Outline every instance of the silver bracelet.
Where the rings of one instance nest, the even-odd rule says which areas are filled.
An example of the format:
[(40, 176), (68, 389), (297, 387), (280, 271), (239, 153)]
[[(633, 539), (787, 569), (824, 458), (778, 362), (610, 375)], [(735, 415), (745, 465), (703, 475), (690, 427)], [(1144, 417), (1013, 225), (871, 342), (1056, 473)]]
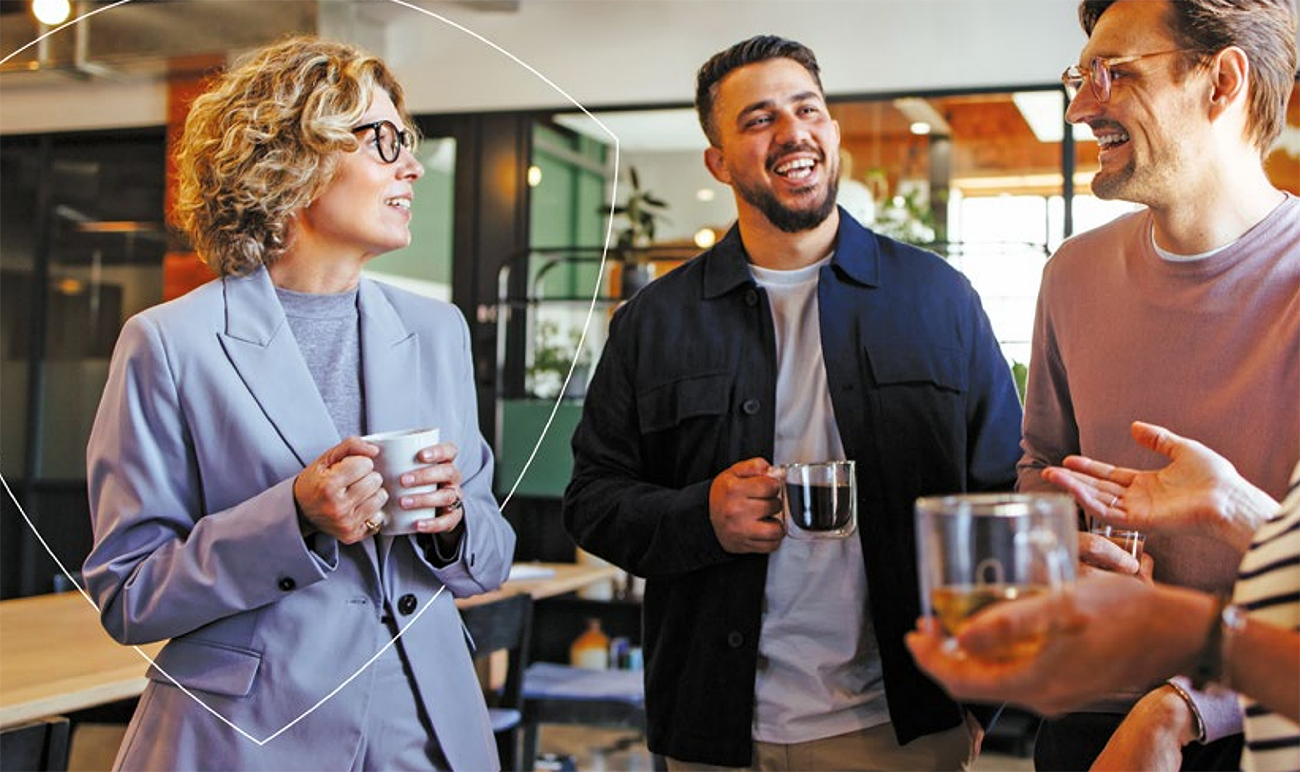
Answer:
[(1207, 736), (1206, 727), (1194, 700), (1190, 694), (1177, 679), (1170, 679), (1165, 682), (1186, 704), (1193, 717), (1195, 736), (1193, 740), (1198, 743), (1204, 744)]

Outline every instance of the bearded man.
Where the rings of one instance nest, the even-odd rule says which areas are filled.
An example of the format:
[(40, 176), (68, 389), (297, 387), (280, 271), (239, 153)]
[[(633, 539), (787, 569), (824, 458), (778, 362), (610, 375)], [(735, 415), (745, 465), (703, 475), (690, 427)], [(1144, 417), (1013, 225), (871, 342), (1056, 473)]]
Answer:
[[(875, 234), (836, 207), (840, 133), (827, 108), (814, 55), (805, 45), (762, 35), (715, 54), (699, 71), (696, 106), (710, 146), (703, 156), (711, 175), (734, 190), (738, 222), (717, 245), (644, 288), (616, 313), (572, 443), (576, 468), (563, 502), (565, 525), (581, 547), (647, 579), (643, 609), (649, 749), (666, 757), (669, 769), (961, 769), (972, 761), (982, 734), (981, 723), (915, 668), (902, 640), (919, 614), (913, 500), (928, 494), (1011, 489), (1019, 450), (1021, 411), (1010, 373), (976, 293), (962, 276), (936, 255)], [(787, 540), (780, 514), (779, 464), (840, 459), (856, 461), (859, 529), (846, 539)]]

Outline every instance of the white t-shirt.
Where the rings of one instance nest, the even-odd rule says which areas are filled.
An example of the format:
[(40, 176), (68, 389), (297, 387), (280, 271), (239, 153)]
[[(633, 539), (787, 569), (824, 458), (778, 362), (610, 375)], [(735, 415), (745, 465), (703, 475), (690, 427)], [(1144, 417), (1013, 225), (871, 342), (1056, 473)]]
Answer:
[[(848, 538), (801, 541), (786, 539), (769, 558), (760, 638), (753, 735), (759, 741), (788, 744), (829, 737), (888, 722), (888, 718), (878, 648), (866, 609), (867, 586), (860, 537), (856, 534)], [(791, 272), (750, 266), (754, 278), (767, 293), (773, 315), (778, 370), (776, 388), (775, 464), (844, 459), (845, 455), (832, 406), (821, 345), (817, 295), (818, 273), (830, 258)]]

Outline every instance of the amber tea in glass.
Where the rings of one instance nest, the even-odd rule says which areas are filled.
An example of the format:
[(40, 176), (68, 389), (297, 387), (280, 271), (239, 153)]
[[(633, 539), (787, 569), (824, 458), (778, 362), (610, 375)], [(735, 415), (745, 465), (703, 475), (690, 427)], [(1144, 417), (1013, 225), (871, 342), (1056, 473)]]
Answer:
[[(924, 612), (937, 616), (945, 634), (951, 639), (963, 629), (970, 618), (988, 606), (1061, 589), (1074, 579), (1077, 554), (1075, 507), (1070, 497), (1056, 494), (969, 494), (917, 499), (916, 526), (921, 602)], [(1020, 640), (1003, 655), (1009, 658), (1031, 653), (1043, 645), (1044, 636)]]

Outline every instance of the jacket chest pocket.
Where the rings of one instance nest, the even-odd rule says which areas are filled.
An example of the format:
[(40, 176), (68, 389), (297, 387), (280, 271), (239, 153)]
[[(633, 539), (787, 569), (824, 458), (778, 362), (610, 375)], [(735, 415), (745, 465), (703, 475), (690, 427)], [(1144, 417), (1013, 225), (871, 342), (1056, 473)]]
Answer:
[(652, 480), (660, 484), (678, 486), (711, 476), (726, 450), (730, 432), (727, 420), (730, 401), (731, 377), (728, 372), (686, 376), (639, 389), (637, 393), (638, 424), (641, 436), (641, 451), (647, 462), (647, 472)]
[(867, 353), (875, 383), (873, 390), (878, 410), (877, 420), (881, 431), (877, 433), (882, 458), (900, 465), (899, 471), (904, 473), (915, 464), (964, 466), (967, 380), (962, 350), (958, 348), (891, 345), (871, 348)]
[(721, 372), (701, 375), (687, 376), (638, 390), (637, 397), (639, 429), (644, 436), (673, 429), (693, 419), (715, 418), (726, 413), (729, 401), (730, 383), (729, 373)]
[(913, 387), (962, 394), (967, 390), (966, 375), (962, 362), (963, 352), (956, 347), (934, 347), (895, 345), (872, 347), (866, 353), (877, 387), (883, 392), (896, 388)]

